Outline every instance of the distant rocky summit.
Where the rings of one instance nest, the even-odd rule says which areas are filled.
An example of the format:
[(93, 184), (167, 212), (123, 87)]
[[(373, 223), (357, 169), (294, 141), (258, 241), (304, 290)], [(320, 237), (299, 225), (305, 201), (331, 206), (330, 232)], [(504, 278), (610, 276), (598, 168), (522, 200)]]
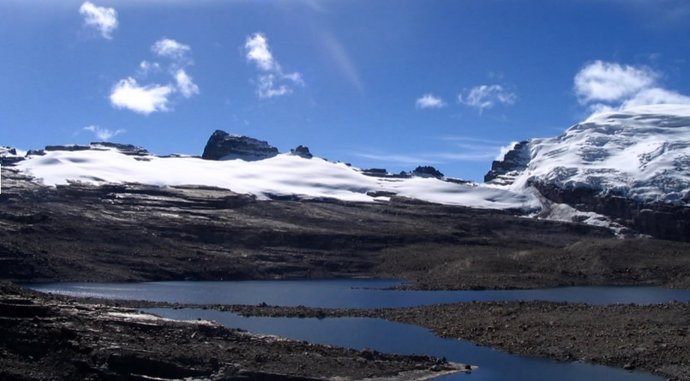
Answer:
[(509, 185), (513, 183), (516, 177), (522, 173), (527, 167), (531, 158), (529, 141), (522, 141), (515, 144), (511, 150), (506, 153), (502, 159), (493, 161), (491, 169), (484, 177), (484, 182), (500, 185)]
[(22, 160), (24, 158), (19, 154), (15, 148), (9, 147), (0, 146), (0, 165), (10, 165)]
[(313, 156), (310, 152), (309, 148), (305, 146), (301, 145), (300, 145), (295, 148), (291, 150), (291, 154), (297, 156), (299, 156), (303, 158), (309, 159), (313, 158)]
[(209, 139), (205, 147), (202, 155), (202, 159), (211, 160), (229, 160), (240, 159), (246, 161), (253, 161), (265, 159), (273, 157), (279, 154), (278, 149), (268, 144), (268, 142), (244, 136), (231, 135), (226, 132), (220, 130), (216, 130)]
[(412, 171), (412, 175), (415, 176), (420, 177), (424, 177), (443, 178), (444, 174), (432, 166), (418, 166)]

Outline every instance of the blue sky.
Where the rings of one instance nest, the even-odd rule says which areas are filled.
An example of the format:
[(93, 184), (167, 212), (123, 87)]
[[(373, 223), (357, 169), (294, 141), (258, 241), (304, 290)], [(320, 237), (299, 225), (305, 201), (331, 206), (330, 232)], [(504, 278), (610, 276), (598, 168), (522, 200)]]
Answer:
[(409, 170), (418, 165), (434, 165), (447, 175), (480, 180), (502, 148), (512, 141), (556, 135), (596, 110), (659, 102), (690, 103), (690, 50), (690, 2), (669, 0), (475, 1), (428, 0), (294, 1), (135, 0), (111, 1), (6, 0), (0, 1), (0, 127), (0, 144), (27, 149), (46, 145), (107, 140), (144, 146), (155, 153), (200, 154), (209, 135), (217, 129), (267, 140), (283, 152), (304, 143), (318, 156), (351, 163), (360, 167), (384, 167), (391, 171)]

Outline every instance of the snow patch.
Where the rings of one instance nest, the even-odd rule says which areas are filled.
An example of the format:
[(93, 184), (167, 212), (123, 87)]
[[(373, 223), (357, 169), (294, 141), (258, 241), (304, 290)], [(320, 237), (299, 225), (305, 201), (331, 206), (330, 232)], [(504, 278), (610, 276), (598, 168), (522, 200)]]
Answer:
[(255, 195), (259, 199), (265, 200), (275, 196), (296, 196), (307, 199), (326, 198), (358, 202), (376, 202), (387, 198), (371, 196), (367, 193), (388, 192), (404, 197), (439, 203), (489, 209), (516, 209), (533, 210), (541, 207), (534, 196), (486, 185), (452, 183), (438, 179), (414, 177), (403, 179), (380, 178), (363, 175), (360, 169), (350, 167), (343, 163), (332, 163), (319, 158), (306, 159), (290, 154), (283, 154), (259, 161), (244, 161), (240, 159), (223, 161), (206, 160), (190, 157), (130, 156), (116, 149), (92, 146), (91, 150), (71, 151), (50, 151), (42, 156), (32, 156), (18, 164), (17, 168), (48, 186), (63, 185), (76, 182), (98, 185), (110, 183), (136, 183), (160, 186), (201, 185), (228, 189), (238, 193)]
[(531, 140), (531, 160), (526, 170), (517, 177), (514, 183), (504, 188), (517, 192), (528, 187), (534, 181), (551, 184), (562, 188), (589, 188), (604, 194), (615, 194), (647, 202), (679, 202), (687, 199), (690, 192), (690, 105), (665, 105), (636, 106), (622, 111), (605, 112), (593, 115), (585, 121), (570, 128), (559, 137)]

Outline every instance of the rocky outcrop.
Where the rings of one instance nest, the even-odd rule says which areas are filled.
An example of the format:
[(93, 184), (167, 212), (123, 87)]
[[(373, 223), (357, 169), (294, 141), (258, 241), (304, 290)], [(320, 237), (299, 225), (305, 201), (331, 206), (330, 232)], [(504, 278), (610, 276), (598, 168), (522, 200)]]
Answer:
[(23, 157), (19, 155), (15, 148), (9, 147), (0, 147), (0, 165), (6, 165), (8, 166), (20, 161), (23, 160)]
[(302, 157), (303, 158), (309, 159), (313, 158), (313, 156), (310, 152), (309, 148), (305, 146), (301, 145), (300, 145), (293, 149), (292, 148), (290, 153), (293, 155)]
[(124, 154), (132, 156), (146, 156), (150, 154), (149, 151), (141, 147), (136, 146), (131, 144), (123, 144), (107, 142), (92, 142), (91, 145), (93, 147), (100, 147), (113, 148), (118, 150)]
[(384, 168), (371, 168), (367, 169), (362, 169), (362, 174), (369, 176), (376, 177), (384, 177), (389, 176), (389, 175), (388, 171)]
[(504, 155), (503, 159), (493, 161), (491, 169), (484, 177), (484, 181), (499, 185), (509, 185), (513, 183), (516, 177), (524, 171), (527, 167), (531, 158), (529, 143), (528, 141), (522, 141), (515, 144), (513, 148)]
[(208, 160), (230, 160), (239, 159), (247, 161), (254, 161), (266, 159), (276, 156), (279, 152), (277, 148), (272, 146), (265, 141), (258, 140), (250, 137), (242, 136), (232, 135), (220, 130), (216, 130), (209, 139), (203, 151), (202, 158)]
[(432, 166), (419, 166), (413, 170), (412, 173), (413, 176), (421, 177), (438, 178), (443, 178), (444, 174)]
[(674, 204), (662, 202), (653, 203), (636, 200), (611, 192), (607, 194), (603, 194), (593, 189), (581, 187), (577, 188), (563, 188), (550, 183), (535, 181), (529, 183), (546, 198), (554, 202), (567, 204), (579, 210), (595, 212), (612, 218), (620, 223), (641, 233), (650, 235), (657, 238), (681, 241), (690, 241), (690, 208), (685, 204)]

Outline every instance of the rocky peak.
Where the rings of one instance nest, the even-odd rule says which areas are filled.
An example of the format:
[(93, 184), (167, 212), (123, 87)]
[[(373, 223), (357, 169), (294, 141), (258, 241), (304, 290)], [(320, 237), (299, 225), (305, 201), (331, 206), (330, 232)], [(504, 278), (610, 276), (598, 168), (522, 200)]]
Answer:
[(530, 146), (529, 141), (522, 141), (515, 144), (513, 148), (505, 154), (502, 159), (493, 161), (491, 169), (484, 177), (484, 182), (500, 185), (511, 185), (515, 180), (527, 167), (531, 159)]
[(309, 148), (305, 146), (301, 145), (300, 145), (293, 149), (292, 148), (290, 153), (293, 155), (303, 157), (301, 158), (311, 159), (313, 156), (310, 152)]
[(419, 166), (413, 170), (412, 173), (413, 176), (422, 177), (444, 178), (444, 174), (432, 166)]
[(15, 148), (10, 147), (6, 147), (0, 146), (0, 157), (13, 156), (17, 156), (17, 152)]
[(279, 152), (277, 148), (272, 146), (265, 141), (258, 140), (250, 137), (243, 136), (231, 135), (226, 132), (220, 130), (216, 130), (209, 139), (203, 151), (202, 158), (208, 160), (229, 160), (240, 159), (246, 161), (255, 161), (270, 158), (276, 156)]
[(0, 165), (11, 165), (24, 159), (18, 153), (15, 148), (10, 147), (6, 147), (0, 146)]

